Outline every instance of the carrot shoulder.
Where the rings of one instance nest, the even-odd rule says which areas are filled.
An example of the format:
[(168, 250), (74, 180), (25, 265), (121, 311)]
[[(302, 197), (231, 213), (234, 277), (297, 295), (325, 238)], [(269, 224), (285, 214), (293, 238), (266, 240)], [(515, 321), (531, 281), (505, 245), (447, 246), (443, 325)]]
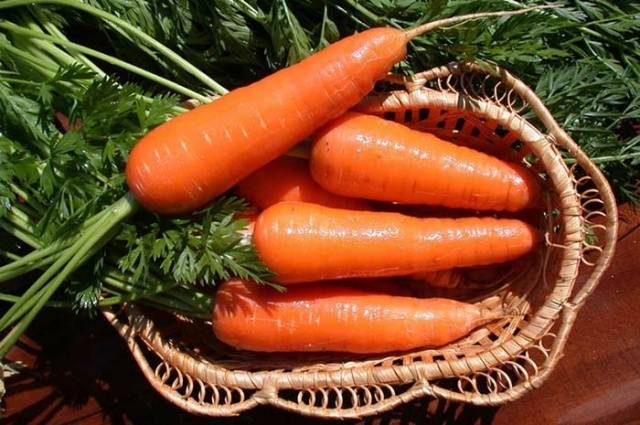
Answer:
[(331, 122), (316, 135), (311, 154), (311, 172), (314, 179), (328, 191), (341, 195), (383, 201), (394, 201), (402, 203), (440, 205), (455, 208), (515, 211), (537, 205), (540, 194), (540, 183), (524, 166), (503, 161), (480, 152), (444, 141), (433, 135), (410, 129), (403, 125), (374, 116), (350, 112)]
[(292, 288), (283, 293), (249, 282), (236, 280), (224, 283), (216, 293), (213, 315), (213, 328), (217, 337), (227, 344), (239, 349), (268, 352), (311, 352), (330, 351), (360, 353), (380, 353), (447, 344), (464, 336), (477, 327), (500, 316), (501, 312), (495, 311), (489, 312), (476, 306), (447, 299), (421, 299), (390, 295), (340, 286), (317, 284)]
[(536, 230), (520, 220), (485, 218), (438, 219), (410, 217), (395, 213), (344, 210), (297, 202), (275, 204), (260, 214), (255, 226), (253, 242), (262, 261), (277, 275), (280, 282), (287, 283), (356, 277), (401, 276), (428, 270), (437, 270), (505, 262), (524, 255), (534, 247), (538, 238)]

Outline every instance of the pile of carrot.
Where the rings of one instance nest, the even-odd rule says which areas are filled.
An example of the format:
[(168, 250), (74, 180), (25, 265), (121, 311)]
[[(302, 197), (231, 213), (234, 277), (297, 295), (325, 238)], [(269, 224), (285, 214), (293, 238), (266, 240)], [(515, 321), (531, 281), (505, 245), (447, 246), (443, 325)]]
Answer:
[[(301, 62), (175, 118), (151, 131), (134, 147), (125, 170), (130, 189), (143, 206), (158, 213), (185, 214), (200, 208), (230, 189), (247, 199), (260, 213), (247, 231), (262, 261), (275, 273), (275, 281), (287, 286), (285, 293), (247, 281), (234, 280), (221, 284), (214, 298), (213, 329), (219, 339), (235, 348), (258, 351), (333, 351), (377, 353), (443, 345), (462, 338), (480, 325), (505, 316), (500, 310), (486, 311), (478, 306), (443, 298), (418, 298), (397, 282), (400, 277), (411, 276), (441, 287), (455, 287), (462, 283), (460, 268), (504, 263), (528, 254), (540, 240), (537, 230), (522, 219), (469, 216), (453, 218), (417, 217), (385, 210), (385, 204), (430, 205), (479, 211), (514, 212), (534, 208), (539, 204), (541, 188), (538, 178), (522, 165), (511, 163), (378, 117), (350, 111), (405, 55), (408, 41), (438, 26), (486, 16), (522, 13), (530, 9), (520, 11), (456, 17), (404, 31), (392, 28), (376, 28), (342, 39)], [(288, 150), (308, 137), (311, 141), (309, 160), (284, 156)]]

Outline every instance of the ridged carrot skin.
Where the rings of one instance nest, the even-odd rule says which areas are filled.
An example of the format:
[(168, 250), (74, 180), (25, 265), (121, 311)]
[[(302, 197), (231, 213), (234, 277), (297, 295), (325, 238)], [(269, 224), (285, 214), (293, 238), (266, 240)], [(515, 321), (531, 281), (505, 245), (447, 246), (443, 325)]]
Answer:
[(405, 57), (408, 35), (401, 30), (390, 28), (375, 28), (345, 38), (294, 65), (279, 71), (249, 86), (237, 89), (208, 104), (196, 108), (172, 119), (148, 133), (134, 147), (128, 160), (126, 174), (129, 188), (144, 208), (162, 213), (185, 213), (200, 208), (253, 172), (284, 153), (331, 119), (338, 116), (359, 102), (390, 69), (396, 63)]
[(389, 295), (332, 285), (313, 284), (292, 288), (283, 293), (248, 282), (236, 280), (222, 284), (216, 294), (213, 315), (213, 329), (218, 339), (238, 349), (266, 352), (321, 352), (380, 353), (405, 350), (430, 346), (441, 346), (461, 338), (480, 325), (500, 317), (501, 312), (483, 310), (477, 306), (446, 299), (421, 299)]
[(240, 182), (236, 189), (236, 193), (247, 200), (256, 207), (263, 210), (279, 202), (292, 201), (297, 201), (313, 203), (330, 207), (357, 210), (364, 210), (370, 208), (367, 201), (336, 195), (326, 191), (311, 178), (308, 160), (300, 158), (283, 156), (271, 162), (258, 170)]
[(311, 158), (311, 175), (327, 191), (345, 196), (413, 204), (443, 205), (447, 207), (483, 210), (499, 210), (515, 211), (534, 206), (539, 202), (540, 184), (524, 166), (506, 162), (482, 153), (444, 141), (433, 135), (410, 129), (403, 125), (374, 116), (350, 112), (331, 122), (317, 133), (312, 147)]
[(432, 271), (460, 267), (490, 264), (512, 260), (529, 252), (536, 243), (538, 237), (534, 228), (519, 220), (483, 218), (439, 219), (409, 217), (394, 213), (342, 210), (307, 203), (287, 202), (274, 205), (261, 213), (255, 225), (253, 242), (261, 259), (276, 275), (279, 282), (290, 283), (356, 277), (402, 276), (428, 270)]

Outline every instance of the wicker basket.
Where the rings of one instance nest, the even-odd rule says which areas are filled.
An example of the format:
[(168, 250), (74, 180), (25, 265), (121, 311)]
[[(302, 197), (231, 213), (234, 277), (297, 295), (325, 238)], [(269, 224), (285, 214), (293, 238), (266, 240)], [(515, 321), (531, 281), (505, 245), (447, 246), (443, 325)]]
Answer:
[(360, 110), (379, 115), (503, 157), (522, 161), (537, 171), (546, 184), (546, 212), (540, 221), (547, 242), (534, 254), (513, 264), (504, 278), (483, 289), (461, 294), (487, 306), (500, 302), (514, 313), (510, 317), (479, 329), (467, 337), (445, 347), (371, 357), (321, 354), (315, 355), (268, 355), (234, 351), (215, 340), (209, 322), (192, 321), (130, 305), (117, 312), (105, 311), (105, 315), (124, 338), (147, 380), (168, 400), (189, 412), (211, 416), (234, 415), (264, 403), (306, 415), (334, 418), (353, 418), (380, 413), (421, 397), (428, 396), (483, 405), (495, 405), (514, 400), (543, 383), (560, 359), (577, 313), (611, 261), (616, 242), (617, 214), (614, 197), (603, 175), (554, 120), (539, 98), (523, 83), (501, 68), (486, 71), (472, 64), (454, 64), (417, 74), (409, 79), (393, 76), (358, 106)]

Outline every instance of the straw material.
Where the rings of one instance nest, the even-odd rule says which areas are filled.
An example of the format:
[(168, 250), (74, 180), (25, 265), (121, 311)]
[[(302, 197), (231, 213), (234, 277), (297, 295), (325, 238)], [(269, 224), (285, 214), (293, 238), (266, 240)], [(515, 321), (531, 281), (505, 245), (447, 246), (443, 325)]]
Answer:
[(302, 414), (331, 418), (354, 418), (381, 413), (420, 397), (428, 396), (483, 405), (495, 405), (514, 400), (544, 382), (559, 360), (577, 314), (609, 264), (614, 253), (617, 230), (617, 211), (614, 197), (604, 176), (560, 127), (531, 88), (501, 68), (486, 70), (472, 64), (453, 64), (406, 77), (392, 76), (355, 109), (393, 119), (420, 130), (433, 132), (443, 138), (526, 164), (541, 175), (546, 186), (546, 213), (539, 223), (547, 242), (533, 254), (512, 264), (505, 276), (485, 288), (446, 293), (490, 308), (502, 305), (511, 314), (500, 322), (488, 324), (461, 340), (445, 347), (372, 357), (340, 354), (270, 355), (235, 351), (216, 341), (208, 321), (193, 321), (128, 305), (118, 312), (104, 311), (105, 315), (123, 337), (147, 379), (165, 398), (188, 412), (213, 416), (234, 415), (263, 403)]

